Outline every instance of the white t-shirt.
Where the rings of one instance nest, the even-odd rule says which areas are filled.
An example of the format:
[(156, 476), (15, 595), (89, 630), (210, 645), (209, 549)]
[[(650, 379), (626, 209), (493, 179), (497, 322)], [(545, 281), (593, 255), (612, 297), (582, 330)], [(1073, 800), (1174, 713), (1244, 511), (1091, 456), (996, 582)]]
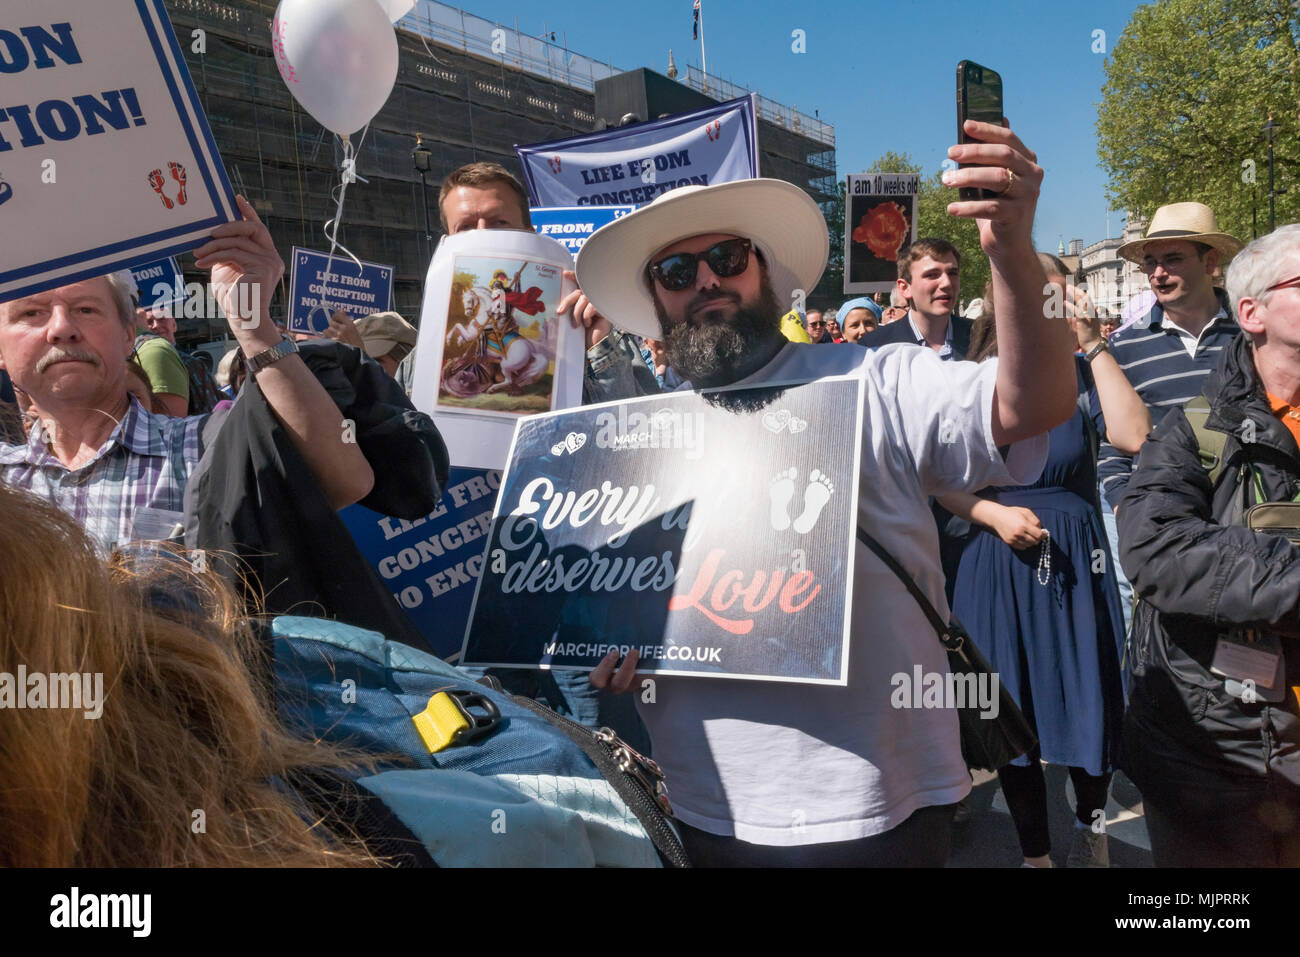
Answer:
[[(654, 703), (636, 702), (652, 738), (654, 758), (663, 768), (675, 814), (692, 827), (758, 844), (787, 846), (844, 841), (880, 834), (902, 823), (920, 807), (951, 804), (969, 793), (970, 780), (960, 752), (957, 714), (951, 709), (896, 709), (891, 706), (895, 673), (947, 673), (946, 656), (931, 625), (900, 580), (860, 542), (856, 549), (848, 685), (843, 687), (657, 675)], [(858, 521), (903, 565), (941, 614), (947, 614), (937, 532), (927, 497), (954, 491), (1033, 482), (1046, 462), (1047, 435), (1013, 445), (1004, 463), (990, 431), (996, 363), (944, 362), (930, 349), (900, 343), (873, 350), (788, 343), (766, 367), (738, 384), (803, 381), (834, 375), (860, 375), (866, 383)], [(830, 428), (837, 410), (827, 409), (820, 428)]]

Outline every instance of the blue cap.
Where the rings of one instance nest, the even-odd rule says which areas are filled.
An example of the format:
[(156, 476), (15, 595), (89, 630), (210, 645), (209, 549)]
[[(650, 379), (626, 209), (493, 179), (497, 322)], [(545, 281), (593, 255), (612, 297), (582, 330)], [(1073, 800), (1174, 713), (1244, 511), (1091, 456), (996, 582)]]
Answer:
[(869, 309), (875, 316), (878, 322), (882, 319), (883, 312), (881, 307), (869, 297), (860, 297), (848, 301), (841, 305), (835, 314), (837, 321), (841, 321), (852, 309), (863, 308)]

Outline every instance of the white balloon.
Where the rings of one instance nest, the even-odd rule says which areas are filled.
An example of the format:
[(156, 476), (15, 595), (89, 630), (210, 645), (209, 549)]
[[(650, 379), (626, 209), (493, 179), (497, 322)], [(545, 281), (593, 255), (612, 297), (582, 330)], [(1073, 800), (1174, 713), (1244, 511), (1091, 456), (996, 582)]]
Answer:
[(412, 10), (415, 4), (416, 0), (376, 0), (384, 9), (390, 21), (394, 23)]
[(283, 79), (298, 103), (326, 128), (340, 135), (349, 135), (365, 126), (386, 103), (395, 81), (398, 67), (398, 47), (395, 33), (384, 8), (374, 0), (280, 0), (272, 26), (273, 51)]

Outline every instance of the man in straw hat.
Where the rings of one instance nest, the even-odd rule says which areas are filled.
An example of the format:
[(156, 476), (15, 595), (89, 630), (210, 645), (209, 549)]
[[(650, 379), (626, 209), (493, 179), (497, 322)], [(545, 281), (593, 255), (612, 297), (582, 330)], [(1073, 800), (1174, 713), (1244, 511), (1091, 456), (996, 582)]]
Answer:
[[(1182, 202), (1159, 207), (1144, 238), (1120, 246), (1118, 255), (1138, 264), (1147, 276), (1156, 300), (1144, 317), (1116, 333), (1107, 344), (1151, 413), (1153, 425), (1170, 409), (1199, 394), (1204, 379), (1216, 365), (1223, 350), (1240, 332), (1224, 292), (1214, 287), (1213, 277), (1242, 247), (1240, 240), (1219, 231), (1213, 211), (1202, 203)], [(1110, 506), (1115, 508), (1123, 494), (1133, 465), (1132, 458), (1103, 442), (1099, 458), (1099, 485)]]
[(1300, 554), (1293, 532), (1296, 521), (1282, 505), (1274, 533), (1264, 533), (1249, 508), (1264, 502), (1291, 502), (1300, 484), (1300, 225), (1294, 223), (1255, 240), (1237, 255), (1227, 272), (1227, 290), (1243, 334), (1223, 349), (1215, 370), (1197, 385), (1200, 398), (1170, 409), (1146, 442), (1119, 508), (1121, 556), (1143, 601), (1134, 618), (1132, 681), (1125, 721), (1122, 767), (1141, 791), (1156, 866), (1239, 867), (1300, 865)]
[[(664, 340), (671, 366), (695, 387), (809, 381), (837, 374), (864, 379), (863, 490), (835, 490), (857, 495), (859, 522), (904, 565), (941, 615), (948, 610), (928, 495), (1035, 480), (1046, 458), (1045, 432), (1073, 414), (1076, 398), (1065, 323), (1044, 322), (1044, 277), (1030, 239), (1042, 168), (1009, 128), (970, 122), (966, 131), (981, 141), (949, 149), (953, 160), (984, 164), (947, 172), (946, 183), (998, 191), (996, 198), (949, 205), (951, 215), (979, 219), (982, 245), (992, 261), (1002, 359), (985, 364), (943, 363), (932, 350), (893, 345), (879, 350), (825, 350), (785, 340), (779, 320), (799, 290), (813, 289), (827, 263), (828, 235), (822, 213), (805, 192), (784, 181), (761, 179), (677, 189), (594, 233), (576, 261), (579, 284), (596, 307), (633, 333)], [(954, 805), (970, 791), (954, 709), (914, 709), (896, 703), (891, 676), (948, 672), (944, 650), (916, 601), (890, 570), (861, 545), (856, 551), (848, 687), (779, 684), (658, 674), (656, 704), (636, 700), (667, 778), (691, 859), (704, 865), (944, 864)], [(618, 666), (615, 653), (591, 673), (592, 684), (624, 692), (635, 686), (636, 651)]]

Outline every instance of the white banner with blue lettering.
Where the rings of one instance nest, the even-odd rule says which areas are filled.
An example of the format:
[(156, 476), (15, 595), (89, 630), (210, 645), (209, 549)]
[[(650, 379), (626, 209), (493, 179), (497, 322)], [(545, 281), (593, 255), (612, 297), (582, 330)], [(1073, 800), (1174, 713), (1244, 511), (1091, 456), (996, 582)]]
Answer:
[(239, 218), (221, 160), (187, 70), (181, 48), (161, 0), (5, 0), (0, 6), (0, 245), (0, 300), (12, 299), (140, 263), (163, 259), (202, 245), (215, 225)]
[(517, 148), (533, 206), (601, 206), (649, 203), (660, 194), (683, 185), (704, 185), (758, 177), (757, 119), (752, 95), (700, 110), (615, 129)]
[(594, 232), (611, 222), (635, 211), (636, 207), (632, 205), (599, 207), (530, 207), (530, 218), (536, 234), (550, 237), (561, 243), (576, 258), (585, 242)]

